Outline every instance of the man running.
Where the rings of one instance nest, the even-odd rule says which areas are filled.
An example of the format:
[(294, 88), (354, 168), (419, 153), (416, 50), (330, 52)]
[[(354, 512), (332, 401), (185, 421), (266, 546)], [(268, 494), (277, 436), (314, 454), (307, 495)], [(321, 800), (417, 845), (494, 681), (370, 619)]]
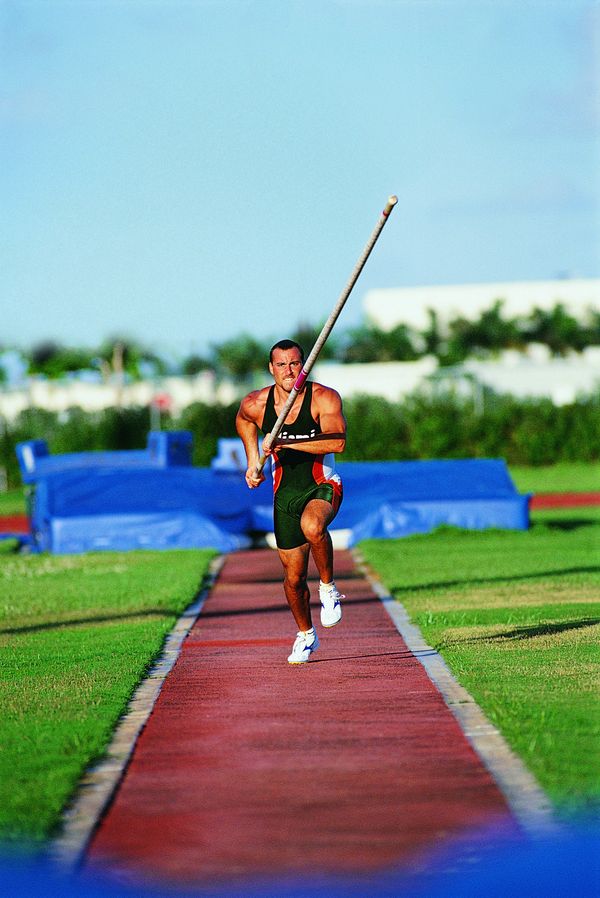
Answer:
[[(342, 501), (342, 482), (335, 472), (334, 453), (342, 453), (345, 447), (346, 424), (339, 395), (335, 390), (307, 380), (294, 402), (279, 436), (268, 454), (273, 456), (274, 528), (278, 551), (284, 570), (284, 591), (299, 631), (287, 662), (294, 664), (307, 662), (320, 643), (312, 623), (307, 573), (310, 552), (315, 562), (320, 578), (321, 625), (331, 628), (341, 620), (341, 598), (333, 579), (333, 549), (328, 527), (335, 517)], [(269, 368), (275, 384), (250, 393), (242, 400), (236, 419), (237, 432), (243, 441), (247, 458), (246, 483), (250, 489), (257, 488), (265, 479), (264, 475), (254, 476), (260, 457), (257, 439), (257, 429), (266, 435), (270, 433), (293, 388), (304, 361), (304, 352), (298, 344), (290, 340), (281, 340), (271, 348)]]

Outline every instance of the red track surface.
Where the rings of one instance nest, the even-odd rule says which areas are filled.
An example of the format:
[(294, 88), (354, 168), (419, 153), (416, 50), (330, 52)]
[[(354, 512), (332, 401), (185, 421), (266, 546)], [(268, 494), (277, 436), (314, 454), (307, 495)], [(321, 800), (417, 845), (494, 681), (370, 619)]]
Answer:
[(600, 492), (576, 492), (574, 493), (547, 493), (537, 494), (532, 497), (530, 501), (530, 509), (557, 508), (567, 508), (600, 505)]
[(405, 865), (449, 840), (493, 827), (512, 833), (516, 827), (503, 798), (416, 658), (410, 653), (366, 581), (354, 572), (350, 553), (337, 552), (337, 583), (346, 596), (343, 621), (334, 629), (320, 631), (321, 647), (310, 663), (292, 667), (285, 662), (296, 631), (283, 597), (279, 562), (274, 551), (264, 550), (232, 554), (227, 561), (163, 688), (113, 804), (91, 843), (87, 866), (108, 869), (129, 880), (201, 886), (221, 880), (312, 872), (361, 875), (395, 865)]
[(29, 518), (25, 515), (12, 515), (10, 516), (0, 516), (0, 533), (21, 534), (29, 534)]

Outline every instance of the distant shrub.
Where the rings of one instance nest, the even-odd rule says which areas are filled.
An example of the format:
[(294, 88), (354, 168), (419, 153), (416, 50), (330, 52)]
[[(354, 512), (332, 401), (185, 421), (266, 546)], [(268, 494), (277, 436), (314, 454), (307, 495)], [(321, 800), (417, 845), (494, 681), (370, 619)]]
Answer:
[(401, 458), (410, 458), (408, 434), (402, 406), (391, 403), (380, 397), (358, 396), (344, 402), (348, 428), (346, 450), (344, 456), (344, 460), (384, 459), (392, 457)]
[(238, 408), (238, 403), (226, 405), (210, 405), (199, 401), (186, 408), (178, 419), (174, 419), (170, 425), (171, 429), (190, 430), (193, 435), (193, 464), (207, 467), (217, 451), (217, 441), (219, 437), (236, 437), (235, 419)]
[(477, 411), (471, 402), (449, 394), (433, 397), (415, 395), (398, 404), (374, 397), (355, 397), (344, 403), (348, 427), (348, 442), (344, 458), (348, 460), (393, 460), (428, 458), (486, 457), (504, 457), (510, 464), (535, 465), (551, 464), (560, 461), (592, 461), (600, 458), (600, 398), (583, 399), (569, 405), (556, 407), (547, 399), (522, 401), (509, 396), (488, 397), (483, 410)]

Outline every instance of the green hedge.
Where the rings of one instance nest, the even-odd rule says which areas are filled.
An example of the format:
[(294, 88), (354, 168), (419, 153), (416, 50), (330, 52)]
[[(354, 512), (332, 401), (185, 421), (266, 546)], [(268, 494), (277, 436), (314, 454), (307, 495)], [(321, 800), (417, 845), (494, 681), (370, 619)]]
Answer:
[(451, 396), (432, 398), (413, 396), (401, 404), (389, 402), (381, 398), (357, 397), (344, 403), (349, 427), (346, 460), (372, 460), (473, 457), (504, 457), (510, 464), (535, 465), (552, 464), (561, 461), (591, 461), (600, 459), (600, 398), (593, 398), (560, 407), (554, 406), (549, 400), (521, 401), (508, 397), (502, 397), (488, 403), (484, 411), (478, 412), (468, 403)]
[[(477, 411), (471, 403), (450, 395), (431, 398), (415, 395), (398, 404), (378, 397), (358, 396), (344, 402), (348, 426), (348, 440), (344, 460), (375, 460), (476, 457), (503, 457), (511, 464), (532, 466), (552, 464), (562, 461), (592, 461), (600, 459), (600, 396), (556, 408), (549, 400), (520, 401), (508, 396), (488, 400), (484, 411)], [(7, 471), (9, 487), (21, 484), (14, 447), (19, 440), (47, 438), (52, 453), (103, 449), (108, 450), (141, 448), (146, 445), (149, 417), (147, 408), (108, 409), (101, 413), (86, 413), (76, 408), (60, 415), (38, 409), (31, 409), (21, 414), (14, 424), (9, 424), (0, 438), (0, 463)], [(194, 465), (208, 465), (215, 454), (218, 437), (234, 437), (237, 403), (225, 406), (196, 403), (186, 409), (179, 418), (170, 418), (164, 425), (170, 429), (187, 429), (194, 434)]]

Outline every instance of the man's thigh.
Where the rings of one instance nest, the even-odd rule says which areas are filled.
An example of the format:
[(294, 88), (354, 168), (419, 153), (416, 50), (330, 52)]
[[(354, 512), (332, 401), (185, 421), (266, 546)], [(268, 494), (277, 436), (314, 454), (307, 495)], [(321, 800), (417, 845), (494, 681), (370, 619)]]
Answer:
[(323, 499), (312, 499), (307, 504), (301, 518), (301, 527), (304, 533), (312, 531), (316, 528), (326, 528), (334, 519), (337, 513), (338, 509), (335, 505)]

